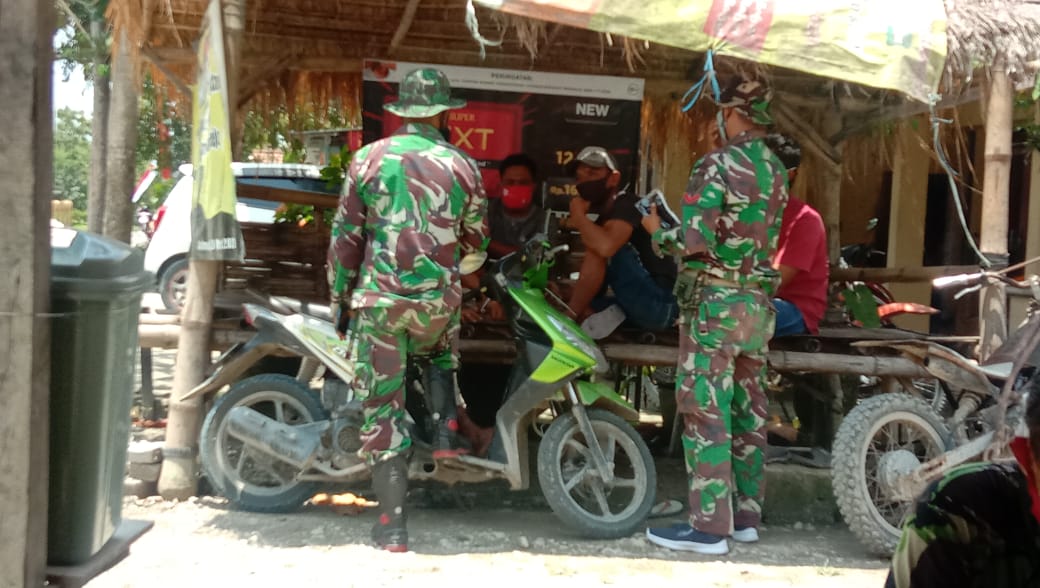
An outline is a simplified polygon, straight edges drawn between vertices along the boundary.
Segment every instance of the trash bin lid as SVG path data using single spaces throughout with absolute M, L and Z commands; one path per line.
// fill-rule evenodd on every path
M 143 251 L 122 242 L 93 233 L 65 228 L 51 228 L 51 280 L 53 285 L 72 286 L 78 284 L 84 286 L 93 281 L 103 289 L 115 291 L 144 289 L 149 274 L 143 271 Z

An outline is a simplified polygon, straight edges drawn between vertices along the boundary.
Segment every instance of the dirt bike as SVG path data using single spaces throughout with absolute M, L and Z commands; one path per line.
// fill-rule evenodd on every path
M 1024 418 L 1018 394 L 1040 364 L 1040 282 L 1034 277 L 1027 290 L 1033 297 L 1027 319 L 982 365 L 939 343 L 926 340 L 856 342 L 859 347 L 889 348 L 912 360 L 942 384 L 931 394 L 925 394 L 919 386 L 905 385 L 906 393 L 885 393 L 862 401 L 846 415 L 834 439 L 832 476 L 833 488 L 843 519 L 864 545 L 881 556 L 891 554 L 899 540 L 901 523 L 926 486 L 960 464 L 983 457 L 992 459 L 1007 447 L 1007 432 Z M 975 289 L 988 280 L 1000 280 L 1019 290 L 1023 285 L 1000 274 L 985 272 L 937 279 L 933 284 L 938 287 L 976 282 Z
M 638 412 L 609 386 L 589 378 L 606 370 L 607 363 L 597 346 L 573 321 L 549 305 L 543 294 L 549 270 L 562 247 L 551 249 L 539 238 L 497 262 L 484 274 L 482 291 L 506 307 L 519 352 L 512 367 L 504 402 L 496 414 L 495 435 L 487 458 L 466 455 L 445 459 L 432 459 L 433 423 L 420 393 L 422 377 L 409 367 L 407 400 L 413 444 L 409 467 L 409 479 L 440 481 L 447 484 L 505 479 L 514 491 L 529 488 L 528 427 L 536 419 L 552 418 L 538 445 L 537 476 L 547 502 L 561 520 L 582 535 L 594 538 L 616 538 L 630 535 L 641 525 L 655 502 L 656 472 L 648 447 L 630 423 L 638 420 Z M 211 394 L 232 383 L 230 390 L 214 402 L 201 429 L 200 456 L 204 471 L 214 486 L 238 507 L 251 511 L 281 512 L 293 510 L 317 492 L 321 484 L 355 482 L 370 477 L 370 469 L 358 455 L 362 410 L 351 386 L 355 370 L 350 358 L 351 336 L 341 340 L 325 308 L 323 317 L 302 307 L 287 315 L 246 303 L 245 318 L 257 331 L 253 339 L 220 357 L 215 373 L 187 396 Z M 320 393 L 307 386 L 314 371 L 302 368 L 300 377 L 266 374 L 234 382 L 248 367 L 267 354 L 296 354 L 307 364 L 321 363 L 326 371 Z

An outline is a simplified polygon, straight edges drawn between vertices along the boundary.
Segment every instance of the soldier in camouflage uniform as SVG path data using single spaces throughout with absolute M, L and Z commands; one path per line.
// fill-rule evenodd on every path
M 353 312 L 351 326 L 357 379 L 355 389 L 363 404 L 365 422 L 361 430 L 361 455 L 373 468 L 373 485 L 383 510 L 372 534 L 378 545 L 392 551 L 407 551 L 404 501 L 407 490 L 407 451 L 411 444 L 405 421 L 406 366 L 411 356 L 421 365 L 424 387 L 437 427 L 434 456 L 439 459 L 458 455 L 455 385 L 456 353 L 461 293 L 458 266 L 461 255 L 482 249 L 487 234 L 485 194 L 478 166 L 472 159 L 444 139 L 448 110 L 464 106 L 466 102 L 451 98 L 449 81 L 441 71 L 421 68 L 406 75 L 399 88 L 399 100 L 384 107 L 405 120 L 403 126 L 391 136 L 366 146 L 356 153 L 346 177 L 340 206 L 333 224 L 328 266 L 331 293 L 338 312 Z
M 738 541 L 757 541 L 764 489 L 763 451 L 765 443 L 765 353 L 774 328 L 774 313 L 771 301 L 779 277 L 772 267 L 787 192 L 786 168 L 764 143 L 770 92 L 760 81 L 738 80 L 720 94 L 719 134 L 726 144 L 702 157 L 694 166 L 682 203 L 682 227 L 662 231 L 656 212 L 644 218 L 644 225 L 661 251 L 679 256 L 682 261 L 674 292 L 680 307 L 680 362 L 678 367 L 677 410 L 684 418 L 683 444 L 689 481 L 690 523 L 646 530 L 649 541 L 667 548 L 711 554 L 728 554 L 727 535 Z
M 1038 479 L 1040 459 L 1040 392 L 1035 378 L 1026 397 L 1026 419 L 1010 446 L 1017 462 L 965 464 L 954 469 L 928 487 L 918 500 L 907 522 L 893 558 L 885 588 L 1020 588 L 1040 586 L 1040 501 L 1038 497 Z

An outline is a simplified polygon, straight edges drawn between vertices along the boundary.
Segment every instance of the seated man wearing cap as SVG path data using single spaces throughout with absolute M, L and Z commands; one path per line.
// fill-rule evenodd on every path
M 580 152 L 570 166 L 577 185 L 578 197 L 571 198 L 568 225 L 579 232 L 585 249 L 584 259 L 568 305 L 579 320 L 584 320 L 598 310 L 603 321 L 589 321 L 584 327 L 597 339 L 608 335 L 624 320 L 641 329 L 660 330 L 672 327 L 678 315 L 678 308 L 672 290 L 677 272 L 673 258 L 660 257 L 655 253 L 650 236 L 641 225 L 642 216 L 636 208 L 637 196 L 619 190 L 621 175 L 613 158 L 603 147 L 589 146 Z M 616 306 L 603 296 L 605 285 L 611 288 Z M 594 222 L 588 216 L 589 212 L 599 215 Z

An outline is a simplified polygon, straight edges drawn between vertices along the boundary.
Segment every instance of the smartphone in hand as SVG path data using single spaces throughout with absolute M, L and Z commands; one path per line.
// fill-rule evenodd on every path
M 651 205 L 655 205 L 663 228 L 670 229 L 681 225 L 679 218 L 673 213 L 667 205 L 663 194 L 659 189 L 655 189 L 638 201 L 635 206 L 638 211 L 644 216 L 650 215 Z

